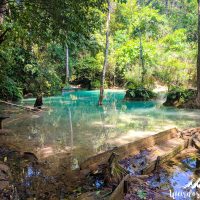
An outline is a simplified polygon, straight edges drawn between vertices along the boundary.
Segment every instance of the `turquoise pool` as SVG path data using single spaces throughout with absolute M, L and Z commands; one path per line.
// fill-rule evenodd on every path
M 97 106 L 99 91 L 80 91 L 65 93 L 61 96 L 44 98 L 44 105 L 49 108 L 47 111 L 38 113 L 27 113 L 13 114 L 12 118 L 5 122 L 5 127 L 13 130 L 16 137 L 22 137 L 28 140 L 35 141 L 41 148 L 46 149 L 46 156 L 54 154 L 54 151 L 61 152 L 66 152 L 70 154 L 73 161 L 73 167 L 77 167 L 79 163 L 86 159 L 88 157 L 111 148 L 142 138 L 173 127 L 177 127 L 181 129 L 192 127 L 200 126 L 200 111 L 169 108 L 162 107 L 162 101 L 136 102 L 126 102 L 122 100 L 125 94 L 124 90 L 106 90 L 105 93 L 104 105 L 101 107 Z M 27 105 L 33 105 L 35 99 L 23 100 L 22 104 Z M 7 109 L 1 105 L 2 111 Z

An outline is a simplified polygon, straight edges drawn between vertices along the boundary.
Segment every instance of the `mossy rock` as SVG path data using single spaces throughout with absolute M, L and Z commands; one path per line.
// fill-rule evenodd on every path
M 166 101 L 165 101 L 163 105 L 166 106 L 170 106 L 182 108 L 187 107 L 188 102 L 194 101 L 195 97 L 196 99 L 197 91 L 193 89 L 185 89 L 175 88 L 177 89 L 172 89 L 172 90 L 168 92 Z
M 155 99 L 157 95 L 152 91 L 143 87 L 136 87 L 138 88 L 128 89 L 126 92 L 124 99 L 128 101 L 146 101 L 150 100 Z

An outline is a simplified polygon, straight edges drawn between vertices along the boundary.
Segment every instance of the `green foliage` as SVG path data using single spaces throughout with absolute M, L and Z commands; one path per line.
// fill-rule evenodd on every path
M 9 10 L 5 11 L 3 24 L 0 24 L 0 35 L 5 30 L 10 28 L 0 47 L 0 60 L 1 72 L 5 77 L 9 77 L 9 80 L 4 78 L 2 85 L 3 91 L 3 97 L 10 96 L 17 97 L 14 90 L 18 93 L 20 87 L 23 94 L 30 93 L 37 96 L 37 93 L 42 93 L 45 95 L 53 95 L 58 91 L 60 91 L 65 81 L 65 46 L 68 45 L 70 52 L 70 67 L 74 67 L 69 71 L 78 78 L 83 75 L 93 80 L 98 72 L 95 67 L 99 61 L 96 61 L 96 55 L 101 48 L 93 34 L 100 29 L 103 22 L 103 13 L 106 7 L 106 1 L 102 1 L 90 0 L 86 2 L 82 0 L 48 1 L 50 2 L 36 1 L 32 2 L 26 0 L 22 1 L 8 1 L 7 7 Z M 83 67 L 78 70 L 75 65 Z M 89 70 L 85 73 L 83 71 L 87 69 Z M 5 5 L 0 3 L 0 7 Z M 90 73 L 90 69 L 94 70 Z M 11 80 L 13 81 L 11 85 Z
M 99 80 L 95 80 L 91 82 L 91 87 L 92 89 L 96 89 L 100 88 L 100 84 L 101 85 Z
M 30 44 L 34 40 L 35 43 L 45 43 L 53 41 L 58 41 L 63 44 L 67 43 L 71 46 L 72 43 L 71 38 L 76 38 L 76 42 L 84 42 L 81 40 L 85 37 L 88 38 L 101 23 L 100 16 L 101 12 L 99 11 L 104 11 L 106 7 L 106 1 L 89 0 L 86 2 L 83 0 L 56 0 L 58 1 L 51 0 L 47 2 L 42 1 L 38 0 L 32 1 L 27 0 L 19 1 L 12 1 L 8 0 L 8 7 L 10 11 L 5 13 L 7 13 L 4 24 L 4 26 L 12 28 L 16 34 L 16 37 L 26 37 L 28 32 L 28 40 Z
M 7 86 L 15 85 L 9 92 L 8 96 L 12 96 L 19 97 L 23 94 L 15 95 L 14 88 L 16 88 L 16 92 L 19 93 L 17 88 L 21 88 L 24 94 L 31 93 L 34 95 L 37 95 L 37 93 L 43 93 L 46 95 L 55 94 L 56 91 L 61 89 L 62 81 L 58 75 L 57 71 L 59 67 L 55 65 L 52 65 L 52 63 L 47 61 L 50 57 L 40 50 L 35 46 L 31 47 L 32 51 L 30 51 L 19 45 L 14 48 L 11 48 L 1 51 L 2 59 L 2 63 L 0 60 L 0 64 L 3 66 L 2 71 L 4 77 L 8 77 L 10 79 L 4 78 L 4 85 L 9 85 Z M 10 81 L 10 80 L 12 80 L 12 85 Z M 13 93 L 13 95 L 10 94 Z
M 176 30 L 172 33 L 167 35 L 163 38 L 161 39 L 161 43 L 164 44 L 165 51 L 175 51 L 180 52 L 184 50 L 185 46 L 186 38 L 185 29 L 178 29 Z
M 3 99 L 15 101 L 22 98 L 22 89 L 16 86 L 18 85 L 10 78 L 9 77 L 0 75 L 0 80 L 2 80 L 0 85 L 0 89 L 1 93 L 0 94 L 0 98 Z
M 153 90 L 155 86 L 155 79 L 152 73 L 154 72 L 150 70 L 152 69 L 149 67 L 148 73 L 145 74 L 145 78 L 143 82 L 141 80 L 141 69 L 139 67 L 135 66 L 134 65 L 134 69 L 132 70 L 127 71 L 125 74 L 124 81 L 125 79 L 125 85 L 124 83 L 125 88 L 130 89 L 140 87 L 150 88 L 148 89 Z
M 89 56 L 91 55 L 86 55 L 82 56 L 82 54 L 79 59 L 76 63 L 73 68 L 75 70 L 76 74 L 76 78 L 88 78 L 89 80 L 93 80 L 98 77 L 99 77 L 101 72 L 102 66 L 100 62 L 96 58 Z
M 138 190 L 137 193 L 138 197 L 141 199 L 146 199 L 147 193 L 146 192 L 142 190 Z
M 175 88 L 171 88 L 173 89 L 169 91 L 167 95 L 167 98 L 174 100 L 178 99 L 182 101 L 180 102 L 185 102 L 192 98 L 196 95 L 196 90 L 188 89 L 173 87 Z
M 192 89 L 188 89 L 177 87 L 173 87 L 167 94 L 167 99 L 165 103 L 163 104 L 166 106 L 180 106 L 185 103 L 194 98 L 195 96 L 196 98 L 197 91 Z
M 164 4 L 153 1 L 146 7 L 144 2 L 140 7 L 138 7 L 136 1 L 128 1 L 126 5 L 118 5 L 114 17 L 112 25 L 114 45 L 114 52 L 111 56 L 115 58 L 115 64 L 113 63 L 115 69 L 117 78 L 116 82 L 125 84 L 130 81 L 129 77 L 136 82 L 141 82 L 142 72 L 145 73 L 145 81 L 144 86 L 148 88 L 154 86 L 153 82 L 157 81 L 166 84 L 169 88 L 173 85 L 181 86 L 186 84 L 190 86 L 195 84 L 195 73 L 196 53 L 195 46 L 192 41 L 188 42 L 188 31 L 184 24 L 184 20 L 182 17 L 178 24 L 173 23 L 168 19 L 172 19 L 177 10 L 169 10 L 170 16 L 166 17 L 164 9 L 165 9 Z M 145 70 L 144 72 L 141 66 L 140 53 L 140 44 L 139 37 L 141 33 L 143 52 L 143 57 Z M 189 3 L 185 5 L 187 9 L 191 11 L 196 4 Z M 196 24 L 197 20 L 196 13 L 192 12 L 191 14 Z M 182 15 L 181 10 L 179 15 Z
M 47 95 L 52 95 L 61 90 L 65 82 L 66 44 L 69 48 L 69 57 L 70 77 L 71 83 L 77 83 L 81 80 L 87 80 L 90 84 L 92 88 L 99 88 L 99 83 L 104 59 L 105 35 L 105 24 L 107 8 L 107 1 L 103 1 L 91 0 L 87 1 L 79 0 L 62 0 L 45 2 L 37 0 L 33 2 L 25 0 L 23 1 L 8 1 L 9 12 L 5 12 L 4 22 L 0 26 L 0 34 L 7 29 L 9 30 L 2 44 L 0 44 L 0 50 L 1 98 L 15 99 L 25 94 L 30 93 L 34 95 L 41 92 Z M 158 1 L 154 0 L 150 1 L 141 0 L 140 5 L 138 0 L 116 0 L 113 5 L 111 20 L 110 42 L 109 55 L 106 78 L 106 86 L 119 86 L 134 90 L 139 87 L 138 93 L 146 99 L 152 95 L 146 94 L 146 87 L 151 91 L 155 85 L 155 82 L 162 83 L 168 86 L 170 91 L 173 86 L 180 87 L 184 86 L 186 87 L 195 86 L 196 82 L 196 58 L 197 36 L 196 32 L 197 22 L 197 1 L 178 1 L 167 9 L 164 1 Z M 140 51 L 141 44 L 143 52 L 144 70 L 141 65 Z M 144 80 L 142 83 L 142 76 L 144 73 Z
M 129 88 L 126 92 L 125 99 L 128 100 L 134 100 L 132 101 L 137 100 L 135 101 L 140 100 L 138 101 L 150 100 L 156 97 L 156 94 L 152 91 L 141 86 L 142 87 L 137 87 Z

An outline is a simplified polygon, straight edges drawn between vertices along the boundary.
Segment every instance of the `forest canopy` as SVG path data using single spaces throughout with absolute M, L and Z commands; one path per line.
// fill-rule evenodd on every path
M 90 1 L 76 0 L 64 0 L 52 1 L 36 0 L 32 1 L 24 0 L 0 0 L 0 82 L 0 98 L 15 100 L 29 93 L 35 95 L 39 92 L 43 92 L 46 95 L 55 95 L 65 84 L 66 45 L 69 49 L 70 84 L 82 84 L 86 87 L 92 89 L 99 88 L 104 58 L 106 23 L 107 1 L 89 0 Z M 111 8 L 110 43 L 105 87 L 125 87 L 129 88 L 142 85 L 149 88 L 153 88 L 156 83 L 167 85 L 170 90 L 173 87 L 182 87 L 187 88 L 196 86 L 197 31 L 197 1 L 189 0 L 184 0 L 180 1 L 176 0 L 129 0 L 125 2 L 111 1 Z M 141 50 L 144 67 L 141 66 Z

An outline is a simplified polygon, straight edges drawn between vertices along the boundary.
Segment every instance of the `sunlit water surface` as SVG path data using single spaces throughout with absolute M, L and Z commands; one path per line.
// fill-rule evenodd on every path
M 72 158 L 73 167 L 76 168 L 78 164 L 90 156 L 117 146 L 151 135 L 170 128 L 175 127 L 182 129 L 190 127 L 200 126 L 200 111 L 170 108 L 166 108 L 162 106 L 162 100 L 145 102 L 126 102 L 122 100 L 125 94 L 124 90 L 106 90 L 105 94 L 104 105 L 101 107 L 97 106 L 99 91 L 80 91 L 64 93 L 62 96 L 44 98 L 44 105 L 48 108 L 47 111 L 36 113 L 22 111 L 16 114 L 12 114 L 10 119 L 4 121 L 5 127 L 13 130 L 16 138 L 24 137 L 28 141 L 34 141 L 44 154 L 48 156 L 55 153 L 54 151 L 66 152 L 70 154 Z M 36 99 L 27 99 L 20 103 L 26 105 L 33 105 Z M 0 104 L 2 113 L 8 113 L 9 108 Z

